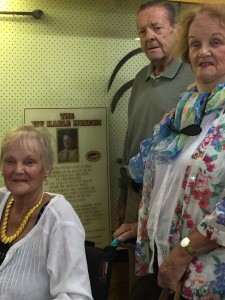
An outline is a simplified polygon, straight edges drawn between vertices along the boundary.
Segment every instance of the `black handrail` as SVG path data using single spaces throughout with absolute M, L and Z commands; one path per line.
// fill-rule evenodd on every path
M 41 10 L 37 10 L 39 9 L 35 10 L 31 12 L 14 12 L 0 11 L 0 14 L 11 15 L 30 15 L 34 17 L 36 19 L 40 19 L 43 14 L 43 11 Z

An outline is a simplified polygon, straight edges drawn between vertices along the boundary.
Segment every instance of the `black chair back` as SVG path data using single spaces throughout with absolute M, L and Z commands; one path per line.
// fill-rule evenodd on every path
M 105 248 L 101 248 L 95 247 L 94 243 L 89 241 L 85 241 L 85 247 L 88 269 L 92 291 L 92 295 L 94 300 L 107 300 L 108 298 L 110 282 L 112 273 L 113 265 L 116 255 L 116 247 L 112 246 L 106 246 Z

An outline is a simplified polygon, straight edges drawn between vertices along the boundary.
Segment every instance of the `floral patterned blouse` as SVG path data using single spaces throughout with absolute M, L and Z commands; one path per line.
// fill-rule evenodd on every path
M 129 166 L 132 177 L 140 182 L 143 175 L 143 193 L 139 212 L 138 233 L 136 251 L 136 270 L 138 275 L 143 275 L 152 272 L 152 258 L 150 254 L 156 244 L 161 256 L 159 263 L 166 258 L 175 245 L 179 244 L 180 240 L 188 235 L 196 226 L 200 233 L 210 239 L 215 239 L 220 247 L 206 254 L 194 257 L 186 270 L 183 296 L 188 299 L 214 300 L 225 299 L 225 174 L 225 116 L 224 112 L 225 104 L 225 84 L 221 84 L 203 100 L 208 101 L 206 113 L 201 126 L 205 128 L 199 137 L 189 137 L 176 133 L 169 132 L 167 128 L 173 116 L 173 112 L 165 115 L 160 123 L 155 129 L 154 134 L 141 144 L 141 151 L 137 156 L 131 159 Z M 188 104 L 192 98 L 192 112 L 201 95 L 197 92 L 196 87 L 185 94 L 186 99 L 179 110 L 182 100 L 176 109 L 176 119 L 181 114 L 186 114 L 178 129 L 188 124 L 188 118 L 190 111 Z M 170 155 L 166 152 L 171 146 Z M 199 122 L 201 116 L 193 121 Z M 173 190 L 169 187 L 173 184 Z

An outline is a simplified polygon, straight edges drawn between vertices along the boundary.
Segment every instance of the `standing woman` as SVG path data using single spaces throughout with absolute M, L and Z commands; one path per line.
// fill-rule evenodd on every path
M 160 287 L 175 291 L 176 287 L 180 280 L 183 282 L 182 299 L 207 300 L 225 300 L 225 147 L 225 5 L 205 5 L 193 7 L 184 13 L 180 20 L 181 28 L 180 36 L 178 40 L 180 53 L 183 61 L 191 64 L 196 78 L 195 84 L 189 88 L 180 100 L 175 110 L 164 116 L 159 125 L 155 127 L 154 134 L 141 144 L 141 153 L 130 160 L 130 171 L 136 181 L 141 181 L 144 173 L 142 197 L 139 213 L 136 250 L 136 268 L 139 275 L 150 273 L 159 280 L 155 287 L 160 296 Z M 127 233 L 120 232 L 119 239 L 130 238 Z
M 83 227 L 78 217 L 70 204 L 63 195 L 48 193 L 43 190 L 43 181 L 51 173 L 53 162 L 53 153 L 50 135 L 42 129 L 37 129 L 30 126 L 24 126 L 11 130 L 3 139 L 1 147 L 1 162 L 2 172 L 5 184 L 5 188 L 0 189 L 0 300 L 51 300 L 55 299 L 59 300 L 92 300 L 84 246 L 85 235 Z

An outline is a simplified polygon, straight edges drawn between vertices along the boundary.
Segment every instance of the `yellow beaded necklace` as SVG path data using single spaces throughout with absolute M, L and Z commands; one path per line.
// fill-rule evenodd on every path
M 33 213 L 40 205 L 43 200 L 44 195 L 44 191 L 40 199 L 36 205 L 31 209 L 28 212 L 25 216 L 19 227 L 15 233 L 13 235 L 9 236 L 6 235 L 7 225 L 8 227 L 8 221 L 10 209 L 13 203 L 14 199 L 12 196 L 6 207 L 3 221 L 2 225 L 1 234 L 1 241 L 5 244 L 10 243 L 18 237 L 22 232 L 27 224 L 27 223 L 29 219 Z

